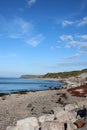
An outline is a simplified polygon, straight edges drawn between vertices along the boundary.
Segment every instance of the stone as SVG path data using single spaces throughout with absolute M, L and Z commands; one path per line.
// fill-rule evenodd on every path
M 74 103 L 75 104 L 69 104 L 65 106 L 65 111 L 70 111 L 75 109 L 78 108 L 78 105 Z
M 63 107 L 55 107 L 52 109 L 54 112 L 55 113 L 65 110 L 64 109 Z
M 64 122 L 69 121 L 73 122 L 76 121 L 76 117 L 77 113 L 75 112 L 62 111 L 60 113 L 59 111 L 56 115 L 57 120 L 60 122 Z
M 20 126 L 18 130 L 35 130 L 34 127 L 35 126 L 33 126 L 29 123 L 24 123 L 24 124 Z
M 46 121 L 48 122 L 44 122 L 41 126 L 41 130 L 64 130 L 64 123 L 61 123 L 57 121 Z
M 83 105 L 87 106 L 87 98 L 86 100 L 78 102 L 77 105 L 78 103 L 78 108 L 84 107 L 83 106 Z
M 15 126 L 9 126 L 5 129 L 8 130 L 19 130 L 19 127 Z
M 46 115 L 40 116 L 39 118 L 39 122 L 42 123 L 46 121 L 50 121 L 54 120 L 54 114 L 48 114 Z
M 67 123 L 67 130 L 76 130 L 77 128 L 78 127 L 71 122 L 69 120 Z
M 64 130 L 64 122 L 54 121 L 46 121 L 48 122 L 44 122 L 41 126 L 41 130 Z M 76 130 L 77 128 L 74 124 L 69 121 L 70 122 L 66 122 L 67 124 L 67 130 Z
M 28 124 L 34 127 L 39 127 L 38 121 L 36 117 L 30 117 L 28 118 L 27 118 L 20 120 L 17 121 L 17 126 L 24 126 L 24 125 L 28 126 Z

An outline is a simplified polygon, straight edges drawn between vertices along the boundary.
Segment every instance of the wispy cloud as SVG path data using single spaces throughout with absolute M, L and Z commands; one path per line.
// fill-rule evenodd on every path
M 72 35 L 61 35 L 60 38 L 60 40 L 65 41 L 72 41 L 73 39 Z
M 87 41 L 84 41 L 74 40 L 68 43 L 71 47 L 76 47 L 78 49 L 79 53 L 83 54 L 87 54 Z
M 33 32 L 35 32 L 35 30 L 34 26 L 31 22 L 27 21 L 24 19 L 20 17 L 15 17 L 17 18 L 14 18 L 10 20 L 9 21 L 4 18 L 4 22 L 1 22 L 1 26 L 0 24 L 1 29 L 0 32 L 4 32 L 3 31 L 6 33 L 2 36 L 5 38 L 16 39 L 18 39 L 24 42 L 25 43 L 26 43 L 34 47 L 35 47 L 43 41 L 45 37 L 41 34 L 39 34 L 35 36 L 34 37 Z
M 79 21 L 77 25 L 80 27 L 81 26 L 83 26 L 87 25 L 87 16 L 85 17 L 81 20 Z
M 58 45 L 54 46 L 56 47 L 52 46 L 50 48 L 51 50 L 60 49 L 62 47 Z
M 15 24 L 17 24 L 19 26 L 22 31 L 22 33 L 24 33 L 28 32 L 29 28 L 31 28 L 31 24 L 30 23 L 26 21 L 21 18 L 17 18 L 14 20 Z
M 71 59 L 69 60 L 75 59 L 81 55 L 80 53 L 76 53 L 76 54 L 66 57 L 63 58 L 66 59 Z
M 62 21 L 62 26 L 64 27 L 69 25 L 73 25 L 75 23 L 72 21 L 71 21 L 66 20 Z
M 87 34 L 83 35 L 79 35 L 78 38 L 85 40 L 87 40 Z
M 27 21 L 24 19 L 20 17 L 16 17 L 12 19 L 9 19 L 9 20 L 3 17 L 2 19 L 0 16 L 0 22 L 1 20 L 0 25 L 0 33 L 3 33 L 3 34 L 5 38 L 6 37 L 13 39 L 16 39 L 25 37 L 30 34 L 31 34 L 31 33 L 33 29 L 33 24 L 31 22 Z M 4 33 L 2 32 L 6 32 Z
M 27 44 L 31 45 L 31 46 L 35 47 L 43 41 L 45 37 L 41 34 L 40 34 L 36 35 L 37 36 L 30 38 L 28 41 L 27 39 Z
M 56 63 L 52 65 L 48 65 L 45 67 L 52 68 L 57 68 L 62 67 L 60 68 L 64 67 L 62 68 L 66 67 L 68 68 L 72 67 L 74 67 L 78 66 L 76 67 L 83 66 L 81 67 L 86 66 L 87 66 L 87 61 L 76 61 L 74 62 L 62 62 Z
M 83 17 L 82 19 L 78 20 L 72 20 L 74 21 L 67 20 L 63 20 L 61 23 L 63 27 L 67 27 L 68 26 L 73 25 L 78 27 L 85 26 L 87 25 L 87 16 Z
M 33 4 L 35 4 L 37 0 L 28 0 L 27 2 L 30 8 Z
M 62 43 L 63 41 L 65 44 L 65 48 L 74 48 L 72 47 L 76 48 L 77 51 L 76 54 L 71 55 L 73 56 L 66 57 L 70 59 L 71 57 L 71 59 L 74 58 L 78 57 L 85 54 L 86 56 L 87 54 L 87 38 L 86 40 L 87 36 L 87 35 L 78 35 L 80 36 L 76 35 L 78 36 L 66 35 L 62 35 L 59 37 Z M 85 39 L 85 40 L 84 41 L 84 39 Z

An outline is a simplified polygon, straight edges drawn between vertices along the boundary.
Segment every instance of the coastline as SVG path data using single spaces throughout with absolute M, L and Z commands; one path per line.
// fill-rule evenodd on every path
M 59 88 L 65 86 L 63 85 L 68 84 L 64 82 L 59 80 L 60 79 L 48 78 L 34 78 L 29 80 L 34 80 L 48 81 L 52 81 L 57 83 L 58 82 L 59 82 L 57 87 L 57 85 L 52 86 L 50 82 L 50 86 L 45 88 L 42 87 L 42 89 L 32 89 L 32 88 L 28 90 L 25 86 L 25 90 L 23 87 L 23 90 L 21 89 L 16 90 L 16 91 L 13 89 L 12 93 L 11 90 L 8 90 L 8 92 L 4 92 L 4 91 L 0 93 L 0 97 L 7 95 L 14 94 L 24 94 L 28 92 L 35 92 L 40 91 L 44 91 L 48 90 L 52 88 L 52 90 L 59 89 Z M 35 81 L 31 81 L 33 82 Z M 60 82 L 60 86 L 59 84 Z M 27 80 L 28 80 L 28 79 L 27 78 Z M 10 81 L 9 82 L 10 84 Z M 44 82 L 44 84 L 45 84 L 45 83 Z M 54 83 L 53 82 L 53 84 L 54 84 Z M 31 83 L 31 85 L 32 85 L 32 84 Z
M 1 97 L 0 98 L 0 129 L 3 130 L 3 129 L 5 130 L 7 126 L 11 126 L 16 124 L 17 120 L 23 119 L 29 117 L 33 117 L 31 116 L 37 117 L 41 116 L 45 114 L 50 114 L 53 109 L 57 107 L 64 107 L 66 104 L 73 103 L 85 100 L 86 99 L 85 97 L 81 97 L 73 96 L 67 91 L 67 88 L 69 88 L 76 85 L 76 83 L 74 82 L 69 82 L 65 80 L 64 80 L 67 84 L 62 87 L 61 87 L 57 89 L 50 89 L 43 91 L 28 92 L 15 94 L 5 95 Z M 51 79 L 49 80 L 54 80 L 59 81 L 59 79 Z

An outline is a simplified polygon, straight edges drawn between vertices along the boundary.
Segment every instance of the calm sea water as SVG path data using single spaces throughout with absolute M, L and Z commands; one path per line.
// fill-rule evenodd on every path
M 36 91 L 37 89 L 37 91 L 41 90 L 45 90 L 49 88 L 50 87 L 59 87 L 65 85 L 63 83 L 49 80 L 42 80 L 36 79 L 38 80 L 34 79 L 29 79 L 15 78 L 0 78 L 0 93 L 11 93 L 21 91 Z

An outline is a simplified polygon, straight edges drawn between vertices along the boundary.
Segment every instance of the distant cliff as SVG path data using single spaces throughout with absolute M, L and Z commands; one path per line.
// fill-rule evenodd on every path
M 83 69 L 83 70 L 72 71 L 68 72 L 64 72 L 52 73 L 48 73 L 43 76 L 43 78 L 67 78 L 75 76 L 73 77 L 75 77 L 80 75 L 86 73 L 87 76 L 87 69 Z
M 38 78 L 42 78 L 44 76 L 40 75 L 21 75 L 20 79 L 21 78 L 25 78 L 29 79 Z
M 21 75 L 21 78 L 63 78 L 76 77 L 77 75 L 77 77 L 82 74 L 86 74 L 86 78 L 87 76 L 87 69 L 82 69 L 84 70 L 78 70 L 66 72 L 50 73 L 48 73 L 44 75 Z

